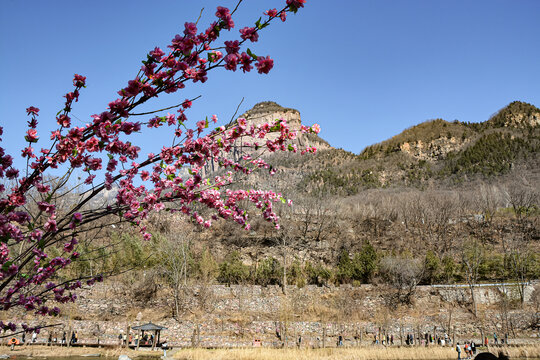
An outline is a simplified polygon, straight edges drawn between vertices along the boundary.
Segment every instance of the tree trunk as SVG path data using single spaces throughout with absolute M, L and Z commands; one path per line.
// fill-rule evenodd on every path
M 286 246 L 285 235 L 282 235 L 283 256 L 283 278 L 282 291 L 285 296 L 287 292 L 287 290 L 286 292 L 287 282 L 287 256 Z
M 471 297 L 472 305 L 473 309 L 473 313 L 476 319 L 477 315 L 477 305 L 475 297 L 474 284 L 470 283 L 469 286 Z

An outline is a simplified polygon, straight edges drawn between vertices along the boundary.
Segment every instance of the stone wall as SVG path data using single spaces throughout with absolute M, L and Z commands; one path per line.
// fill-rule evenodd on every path
M 391 310 L 385 304 L 385 289 L 373 285 L 329 287 L 307 286 L 303 288 L 289 287 L 285 296 L 279 286 L 236 286 L 214 285 L 207 287 L 192 287 L 183 306 L 184 313 L 178 321 L 171 317 L 172 300 L 165 290 L 149 301 L 133 301 L 130 286 L 109 283 L 97 285 L 80 293 L 76 307 L 64 312 L 64 317 L 59 321 L 63 325 L 55 329 L 57 338 L 64 331 L 76 330 L 81 341 L 105 343 L 116 344 L 120 333 L 128 331 L 128 327 L 142 324 L 151 321 L 168 328 L 162 335 L 174 346 L 191 346 L 197 343 L 205 347 L 221 347 L 250 346 L 254 338 L 261 339 L 264 346 L 281 346 L 285 339 L 292 346 L 299 335 L 313 346 L 322 346 L 323 338 L 327 346 L 334 346 L 338 335 L 344 335 L 346 344 L 371 343 L 378 332 L 394 335 L 397 340 L 401 334 L 424 332 L 441 334 L 452 331 L 459 337 L 479 335 L 479 326 L 467 309 L 470 294 L 467 287 L 418 287 L 413 305 Z M 477 288 L 477 303 L 483 307 L 484 327 L 491 332 L 502 330 L 502 315 L 497 306 L 505 289 L 499 286 Z M 514 310 L 509 313 L 517 321 L 529 321 L 530 311 Z M 526 301 L 530 303 L 532 291 L 539 285 L 535 283 L 526 287 Z M 516 298 L 517 292 L 504 287 L 511 297 Z M 47 330 L 40 334 L 43 342 L 48 335 Z M 451 330 L 445 328 L 450 318 L 453 325 Z

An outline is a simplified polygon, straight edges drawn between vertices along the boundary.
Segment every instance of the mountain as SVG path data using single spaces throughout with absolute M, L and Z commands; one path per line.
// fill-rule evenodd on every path
M 526 215 L 538 220 L 537 191 L 540 187 L 540 110 L 533 105 L 514 101 L 483 122 L 473 123 L 435 119 L 418 124 L 383 142 L 369 146 L 359 154 L 335 148 L 319 137 L 307 139 L 322 145 L 317 153 L 302 156 L 288 152 L 275 152 L 265 159 L 278 171 L 273 177 L 266 170 L 253 174 L 236 185 L 242 188 L 272 189 L 293 200 L 293 208 L 280 209 L 283 229 L 289 229 L 290 248 L 297 258 L 316 262 L 335 263 L 344 249 L 352 253 L 361 251 L 363 244 L 370 243 L 380 254 L 412 251 L 418 256 L 424 256 L 430 249 L 441 257 L 447 255 L 459 259 L 459 250 L 470 238 L 480 238 L 501 252 L 497 228 L 508 234 L 516 233 L 518 226 L 512 222 L 513 207 L 531 209 Z M 235 249 L 241 252 L 243 261 L 251 263 L 269 256 L 279 258 L 282 252 L 280 233 L 263 221 L 254 220 L 251 232 L 246 232 L 223 222 L 212 228 L 206 236 L 213 251 L 221 256 Z M 301 124 L 300 113 L 271 102 L 259 103 L 243 115 L 249 121 L 265 121 L 284 117 L 293 127 Z M 535 233 L 528 238 L 540 239 L 540 235 Z M 537 224 L 529 228 L 536 231 Z M 493 226 L 494 213 L 497 225 Z
M 431 120 L 418 124 L 387 140 L 367 147 L 359 155 L 340 149 L 335 149 L 319 137 L 307 140 L 320 149 L 317 154 L 303 157 L 286 154 L 274 154 L 272 163 L 277 165 L 280 171 L 287 174 L 287 184 L 280 184 L 268 179 L 273 186 L 284 185 L 281 190 L 292 190 L 311 193 L 349 196 L 370 188 L 407 187 L 445 187 L 492 179 L 510 174 L 514 170 L 526 171 L 536 178 L 539 170 L 540 130 L 540 109 L 530 104 L 514 101 L 484 122 L 468 123 L 457 121 L 449 122 L 442 119 Z M 299 128 L 300 114 L 297 110 L 284 108 L 272 101 L 258 104 L 244 115 L 248 121 L 265 121 L 282 117 Z

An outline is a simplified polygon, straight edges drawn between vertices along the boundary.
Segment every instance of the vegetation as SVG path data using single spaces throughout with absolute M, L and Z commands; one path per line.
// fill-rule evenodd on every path
M 449 154 L 445 165 L 440 175 L 465 174 L 481 174 L 487 177 L 499 175 L 506 173 L 512 168 L 515 160 L 519 158 L 526 159 L 530 155 L 536 154 L 540 148 L 539 138 L 523 138 L 503 133 L 497 132 L 481 136 L 473 145 L 461 151 Z
M 279 162 L 283 170 L 296 173 L 299 179 L 296 189 L 310 193 L 343 196 L 352 196 L 368 189 L 404 186 L 411 186 L 422 189 L 434 179 L 441 187 L 461 183 L 467 179 L 478 179 L 487 180 L 509 173 L 514 167 L 533 167 L 540 162 L 538 157 L 540 146 L 540 110 L 532 105 L 520 102 L 513 102 L 501 110 L 487 121 L 479 123 L 465 123 L 458 121 L 449 122 L 442 119 L 431 120 L 412 127 L 386 141 L 366 147 L 358 156 L 341 149 L 331 149 L 323 150 L 311 159 L 299 159 L 287 158 Z

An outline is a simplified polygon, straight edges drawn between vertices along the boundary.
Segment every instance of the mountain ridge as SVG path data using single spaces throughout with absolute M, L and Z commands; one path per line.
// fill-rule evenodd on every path
M 540 109 L 528 103 L 514 101 L 500 110 L 486 121 L 475 123 L 434 119 L 415 125 L 384 141 L 368 146 L 358 154 L 335 148 L 318 136 L 311 140 L 309 145 L 323 145 L 315 155 L 300 157 L 283 154 L 273 154 L 274 162 L 282 173 L 286 173 L 288 180 L 281 190 L 292 190 L 316 194 L 321 193 L 344 196 L 354 195 L 366 189 L 400 186 L 422 188 L 430 186 L 446 187 L 470 182 L 478 179 L 487 180 L 510 173 L 514 169 L 518 168 L 537 173 L 540 162 L 538 155 L 540 151 Z M 260 121 L 284 117 L 295 128 L 301 126 L 300 113 L 297 109 L 284 108 L 274 102 L 261 102 L 244 114 L 248 121 L 256 116 Z M 264 182 L 276 183 L 267 178 Z M 258 178 L 255 182 L 263 180 Z

